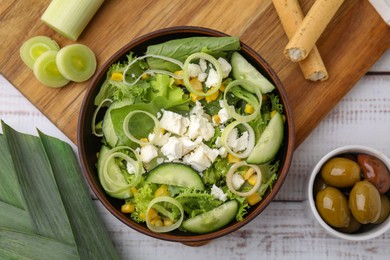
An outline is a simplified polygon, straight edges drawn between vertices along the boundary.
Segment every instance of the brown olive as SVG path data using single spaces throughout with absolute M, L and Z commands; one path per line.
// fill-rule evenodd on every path
M 381 197 L 381 208 L 380 215 L 378 219 L 375 223 L 375 224 L 379 224 L 385 221 L 390 214 L 390 202 L 389 198 L 385 195 L 382 194 Z
M 390 188 L 390 172 L 382 161 L 375 157 L 370 155 L 363 154 L 359 154 L 357 157 L 358 162 L 361 168 L 364 175 L 364 178 L 371 182 L 371 183 L 375 185 L 379 192 L 379 193 L 383 194 L 387 192 Z
M 316 201 L 316 207 L 320 215 L 326 223 L 334 227 L 348 227 L 350 223 L 351 219 L 351 213 L 348 207 L 348 202 L 346 196 L 340 191 L 333 187 L 329 186 L 317 192 Z
M 356 220 L 356 219 L 352 217 L 350 223 L 348 227 L 346 227 L 338 228 L 339 231 L 350 234 L 351 233 L 353 233 L 357 231 L 362 225 L 361 223 Z
M 349 198 L 349 206 L 351 210 L 353 217 L 359 222 L 363 224 L 372 223 L 376 222 L 379 217 L 381 209 L 381 201 L 379 192 L 373 184 L 366 180 L 364 180 L 355 184 L 350 193 Z
M 360 173 L 361 171 L 359 164 L 354 161 L 347 158 L 336 157 L 327 161 L 323 166 L 321 170 L 321 175 L 324 181 L 329 185 L 340 188 L 351 187 L 357 182 L 360 181 L 361 177 Z

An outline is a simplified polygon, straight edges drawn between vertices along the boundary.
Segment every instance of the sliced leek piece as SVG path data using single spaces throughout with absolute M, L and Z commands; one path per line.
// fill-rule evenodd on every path
M 41 17 L 41 20 L 50 27 L 62 35 L 74 41 L 76 41 L 80 35 L 101 5 L 105 0 L 65 0 L 52 0 L 50 4 Z
M 95 55 L 91 49 L 85 45 L 81 44 L 72 44 L 64 47 L 60 49 L 57 55 L 56 61 L 58 69 L 63 76 L 68 79 L 76 82 L 80 82 L 88 80 L 92 76 L 96 70 L 96 59 Z
M 22 59 L 25 64 L 31 69 L 33 69 L 35 61 L 37 60 L 37 58 L 45 52 L 51 50 L 58 51 L 60 48 L 57 42 L 46 36 L 36 36 L 29 39 L 23 43 L 19 50 L 21 59 Z
M 47 51 L 38 57 L 39 58 L 35 61 L 33 70 L 36 77 L 41 83 L 49 87 L 57 88 L 62 87 L 68 84 L 69 80 L 64 77 L 59 71 L 56 62 L 56 58 L 58 51 L 49 50 L 51 51 Z

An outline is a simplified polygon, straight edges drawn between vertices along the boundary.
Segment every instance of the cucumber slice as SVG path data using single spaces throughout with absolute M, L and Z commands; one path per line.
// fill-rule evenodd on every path
M 96 69 L 96 59 L 95 55 L 90 48 L 82 44 L 72 44 L 62 48 L 59 52 L 57 58 L 57 64 L 59 71 L 63 74 L 65 78 L 76 82 L 80 82 L 88 80 L 94 73 Z
M 183 222 L 182 227 L 187 230 L 194 233 L 208 233 L 217 230 L 230 223 L 235 217 L 238 211 L 238 203 L 234 200 L 225 203 L 207 212 L 198 215 Z
M 22 59 L 25 64 L 31 69 L 33 69 L 35 61 L 37 60 L 37 58 L 45 52 L 49 50 L 51 50 L 58 51 L 60 48 L 57 42 L 46 36 L 36 36 L 29 39 L 23 43 L 19 50 L 21 59 Z
M 204 190 L 204 185 L 200 176 L 196 171 L 189 166 L 183 164 L 177 163 L 165 163 L 158 166 L 151 171 L 150 171 L 149 175 L 146 180 L 153 183 L 170 185 L 196 189 L 199 190 Z
M 247 157 L 247 162 L 253 164 L 261 164 L 269 161 L 274 158 L 278 151 L 282 143 L 283 138 L 284 134 L 284 124 L 282 115 L 280 113 L 276 112 L 274 116 L 271 119 L 264 131 L 261 135 L 256 145 L 253 149 L 248 158 Z
M 267 93 L 273 91 L 276 87 L 266 78 L 252 65 L 240 54 L 237 52 L 233 52 L 231 59 L 233 77 L 238 80 L 238 79 L 242 79 L 250 81 L 260 87 L 261 93 Z M 250 93 L 255 93 L 251 86 L 247 85 L 242 85 L 246 90 L 252 92 Z
M 56 64 L 56 58 L 58 51 L 50 50 L 41 54 L 37 59 L 34 64 L 33 70 L 34 74 L 39 81 L 46 86 L 55 88 L 62 87 L 68 84 L 69 80 L 67 79 L 60 73 Z

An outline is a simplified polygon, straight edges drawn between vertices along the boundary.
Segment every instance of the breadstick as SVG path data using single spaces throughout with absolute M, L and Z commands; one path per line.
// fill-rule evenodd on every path
M 288 38 L 291 39 L 301 23 L 304 18 L 302 11 L 298 2 L 298 0 L 272 0 L 275 8 L 278 14 L 285 31 Z M 319 81 L 317 80 L 325 81 L 328 77 L 328 73 L 318 50 L 315 45 L 306 58 L 298 63 L 303 74 L 305 79 L 313 81 Z
M 311 50 L 314 46 L 316 42 L 323 32 L 341 5 L 345 0 L 316 0 L 303 20 L 301 24 L 294 34 L 285 48 L 284 52 L 287 57 L 291 60 L 295 62 L 305 59 Z

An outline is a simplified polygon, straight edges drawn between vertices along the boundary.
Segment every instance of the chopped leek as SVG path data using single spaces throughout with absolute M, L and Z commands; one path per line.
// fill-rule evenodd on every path
M 46 10 L 43 14 L 41 20 L 50 27 L 62 35 L 74 41 L 76 41 L 80 35 L 101 5 L 105 0 L 65 0 L 67 1 L 59 0 L 52 0 L 50 4 Z
M 208 54 L 204 53 L 196 53 L 192 54 L 185 60 L 183 68 L 183 78 L 185 85 L 186 88 L 192 93 L 193 93 L 198 96 L 203 97 L 210 96 L 218 92 L 222 82 L 223 74 L 221 66 L 219 62 L 212 56 Z M 190 82 L 189 72 L 188 71 L 188 67 L 191 61 L 196 59 L 203 59 L 211 63 L 214 67 L 218 75 L 218 79 L 216 85 L 211 88 L 206 93 L 202 91 L 199 91 L 195 89 L 194 88 Z
M 96 69 L 96 59 L 95 55 L 91 49 L 85 45 L 81 44 L 71 44 L 60 49 L 57 56 L 56 61 L 58 69 L 63 76 L 68 79 L 76 82 L 80 82 L 88 80 L 94 73 Z
M 57 88 L 62 87 L 68 84 L 69 80 L 64 77 L 59 71 L 56 62 L 56 58 L 58 51 L 54 51 L 50 50 L 51 51 L 47 51 L 38 57 L 39 58 L 35 61 L 33 70 L 36 77 L 41 83 L 49 87 Z
M 34 65 L 35 62 L 40 55 L 49 50 L 51 50 L 58 51 L 60 48 L 57 42 L 46 36 L 36 36 L 31 38 L 24 42 L 20 48 L 20 54 L 21 58 L 26 65 L 31 69 L 33 69 Z
M 245 197 L 252 195 L 252 194 L 258 190 L 259 190 L 262 180 L 262 173 L 258 165 L 251 164 L 247 164 L 245 161 L 241 161 L 232 165 L 227 174 L 226 175 L 226 183 L 230 191 L 240 196 Z M 244 192 L 236 190 L 234 187 L 232 179 L 234 174 L 240 167 L 244 167 L 242 166 L 246 166 L 254 169 L 257 175 L 256 183 L 253 186 L 249 191 L 244 191 Z

